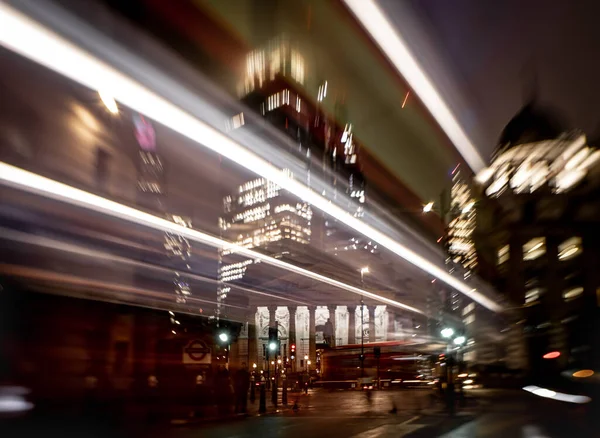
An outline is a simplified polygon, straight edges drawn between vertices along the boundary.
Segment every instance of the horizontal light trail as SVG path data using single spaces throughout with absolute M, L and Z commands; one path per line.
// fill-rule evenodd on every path
M 10 264 L 0 264 L 0 273 L 12 276 L 31 280 L 44 281 L 69 285 L 73 287 L 80 287 L 126 293 L 155 299 L 160 298 L 165 299 L 165 292 L 142 288 L 138 288 L 117 283 L 97 280 L 93 280 L 87 277 L 81 277 L 42 269 Z M 217 306 L 217 302 L 215 301 L 192 297 L 187 297 L 189 301 Z M 246 311 L 247 307 L 228 304 L 222 304 L 226 307 L 234 308 Z
M 182 226 L 173 222 L 84 191 L 4 163 L 0 161 L 0 183 L 29 192 L 74 205 L 164 232 L 174 233 L 195 242 L 230 251 L 247 257 L 282 269 L 380 302 L 385 304 L 419 314 L 424 314 L 421 310 L 362 289 L 307 270 L 283 261 L 239 246 L 202 232 Z
M 105 90 L 109 88 L 115 100 L 149 117 L 188 138 L 212 150 L 275 183 L 358 232 L 377 242 L 405 260 L 449 285 L 490 310 L 500 312 L 502 307 L 464 282 L 452 276 L 444 269 L 360 220 L 303 184 L 293 179 L 290 175 L 254 154 L 227 136 L 169 102 L 155 93 L 101 61 L 5 4 L 0 3 L 0 44 L 94 90 Z M 401 305 L 406 308 L 411 306 Z
M 102 251 L 92 249 L 46 237 L 34 235 L 6 228 L 0 226 L 0 235 L 2 239 L 48 248 L 81 256 L 99 259 L 105 261 L 117 263 L 169 274 L 178 270 L 139 261 Z M 225 282 L 225 284 L 236 290 L 279 300 L 291 302 L 297 305 L 314 305 L 314 303 L 310 303 L 240 286 L 235 284 Z M 220 283 L 218 280 L 186 271 L 184 274 L 186 278 L 216 285 Z
M 582 395 L 577 395 L 569 394 L 558 392 L 544 388 L 539 387 L 534 385 L 529 386 L 523 387 L 523 391 L 524 390 L 533 394 L 541 397 L 553 399 L 559 401 L 578 404 L 583 404 L 591 402 L 592 400 L 590 397 Z
M 410 86 L 421 100 L 473 171 L 477 173 L 485 167 L 485 161 L 460 124 L 423 69 L 413 55 L 404 40 L 373 0 L 343 0 L 347 6 L 371 36 L 398 71 L 406 80 Z

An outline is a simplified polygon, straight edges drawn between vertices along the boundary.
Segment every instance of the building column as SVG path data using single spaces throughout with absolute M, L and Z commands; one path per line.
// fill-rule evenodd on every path
M 315 314 L 316 310 L 316 306 L 308 306 L 309 316 L 309 352 L 308 356 L 312 367 L 316 362 L 316 327 L 315 323 L 316 321 Z
M 396 314 L 388 306 L 387 311 L 386 310 L 388 320 L 387 335 L 387 340 L 389 341 L 396 340 L 396 331 L 395 326 Z
M 329 305 L 328 308 L 329 314 L 329 318 L 331 322 L 333 327 L 333 331 L 332 342 L 330 346 L 330 347 L 334 347 L 337 345 L 336 332 L 337 325 L 336 314 L 337 305 Z
M 348 344 L 356 344 L 356 305 L 347 305 L 348 317 Z
M 247 314 L 247 318 L 248 354 L 248 366 L 250 371 L 254 370 L 253 369 L 253 365 L 255 362 L 258 366 L 258 341 L 256 326 L 256 309 L 254 312 L 250 312 Z
M 277 306 L 273 305 L 269 305 L 271 306 L 268 306 L 269 316 L 269 327 L 273 328 L 277 328 L 278 327 L 276 319 L 276 312 Z
M 289 347 L 291 352 L 291 345 L 296 344 L 296 353 L 294 359 L 290 358 L 291 367 L 293 372 L 295 372 L 297 368 L 297 358 L 298 346 L 296 340 L 296 318 L 297 306 L 291 306 L 287 309 L 289 309 Z
M 369 318 L 368 324 L 369 330 L 369 337 L 368 342 L 375 342 L 376 339 L 375 334 L 375 312 L 376 306 L 367 306 Z

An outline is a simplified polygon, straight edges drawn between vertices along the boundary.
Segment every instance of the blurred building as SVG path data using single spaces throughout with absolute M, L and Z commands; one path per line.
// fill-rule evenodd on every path
M 600 220 L 599 190 L 600 186 L 600 151 L 591 146 L 583 133 L 566 129 L 552 112 L 532 102 L 523 108 L 505 127 L 489 167 L 476 176 L 482 192 L 477 206 L 478 218 L 476 241 L 480 255 L 497 268 L 490 276 L 500 291 L 504 292 L 516 308 L 517 315 L 510 326 L 507 356 L 515 358 L 524 353 L 518 341 L 525 337 L 528 346 L 527 363 L 534 374 L 549 373 L 562 369 L 597 368 L 600 351 L 600 344 L 597 338 L 600 288 L 600 243 L 597 230 Z M 554 359 L 544 359 L 545 354 L 557 352 L 561 355 Z

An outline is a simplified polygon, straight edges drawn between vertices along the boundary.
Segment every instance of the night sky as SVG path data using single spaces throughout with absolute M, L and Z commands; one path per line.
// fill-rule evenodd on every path
M 597 113 L 600 100 L 600 32 L 598 28 L 600 15 L 600 0 L 505 0 L 497 1 L 475 0 L 407 0 L 422 21 L 423 28 L 432 38 L 444 61 L 453 71 L 458 89 L 467 102 L 461 116 L 468 131 L 475 129 L 481 131 L 473 136 L 484 157 L 488 159 L 502 129 L 524 103 L 525 90 L 536 74 L 540 103 L 554 107 L 563 116 L 567 127 L 584 129 L 590 139 L 600 139 L 600 118 Z M 393 1 L 380 0 L 393 13 Z

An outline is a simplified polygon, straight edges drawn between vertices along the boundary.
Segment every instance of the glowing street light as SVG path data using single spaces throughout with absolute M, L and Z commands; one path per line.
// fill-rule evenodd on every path
M 271 342 L 269 345 L 269 349 L 272 351 L 275 351 L 277 347 L 277 344 L 275 342 Z
M 226 343 L 228 341 L 229 337 L 227 333 L 223 332 L 219 334 L 219 340 L 224 343 Z
M 465 343 L 466 339 L 464 336 L 459 336 L 455 338 L 453 342 L 457 345 L 461 345 Z
M 441 332 L 442 337 L 446 338 L 450 338 L 454 334 L 454 330 L 451 328 L 444 328 Z
M 430 202 L 423 206 L 423 211 L 424 213 L 428 213 L 432 211 L 433 210 L 434 202 Z
M 98 91 L 98 93 L 103 103 L 108 110 L 111 114 L 118 114 L 119 110 L 116 102 L 112 96 L 108 94 L 104 91 Z
M 252 366 L 254 370 L 255 369 L 257 368 L 257 364 L 255 363 L 254 362 Z

